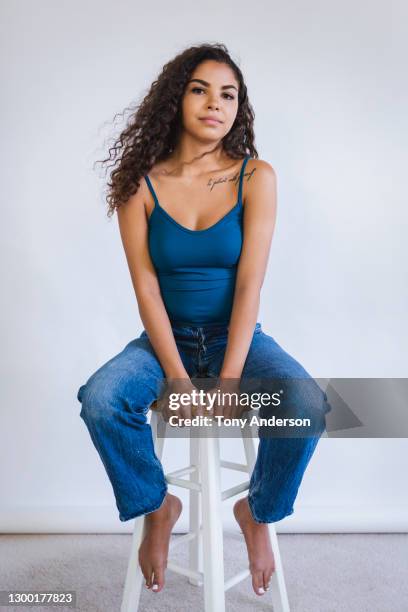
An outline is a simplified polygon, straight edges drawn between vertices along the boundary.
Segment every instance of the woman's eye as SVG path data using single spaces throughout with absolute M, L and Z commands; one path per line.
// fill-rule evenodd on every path
M 199 87 L 195 87 L 191 90 L 192 92 L 199 91 L 204 91 L 204 89 Z M 227 93 L 223 94 L 229 97 L 227 98 L 233 100 L 234 98 L 235 97 Z

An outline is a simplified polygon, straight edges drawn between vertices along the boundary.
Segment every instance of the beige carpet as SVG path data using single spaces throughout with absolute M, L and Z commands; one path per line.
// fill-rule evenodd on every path
M 279 539 L 292 612 L 408 612 L 408 534 L 280 534 Z M 81 612 L 119 612 L 131 539 L 130 535 L 23 535 L 0 535 L 0 590 L 75 590 L 77 594 L 77 609 Z M 193 612 L 204 611 L 202 588 L 189 585 L 188 579 L 167 571 L 165 589 L 157 595 L 143 590 L 139 612 Z M 249 578 L 226 593 L 226 612 L 271 612 L 270 593 L 258 598 L 253 592 Z M 246 552 L 242 536 L 237 533 L 224 533 L 226 579 L 247 565 Z M 9 608 L 0 606 L 1 610 L 70 610 L 65 607 L 46 607 L 32 606 Z M 172 560 L 186 564 L 187 544 L 173 551 Z

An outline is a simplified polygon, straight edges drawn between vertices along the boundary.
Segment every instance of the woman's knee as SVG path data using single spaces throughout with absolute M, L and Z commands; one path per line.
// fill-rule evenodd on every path
M 297 425 L 303 422 L 302 431 L 320 432 L 324 430 L 325 426 L 325 416 L 330 409 L 327 399 L 326 393 L 320 388 L 312 377 L 284 378 L 274 379 L 274 383 L 275 395 L 278 388 L 279 403 L 262 407 L 260 416 L 268 418 L 274 416 L 281 419 L 291 419 L 291 421 L 283 421 L 287 423 L 297 422 Z M 269 385 L 268 390 L 270 394 Z
M 77 394 L 77 398 L 82 404 L 80 416 L 85 419 L 94 421 L 109 420 L 122 412 L 135 415 L 139 418 L 141 414 L 145 415 L 153 401 L 160 395 L 162 380 L 160 372 L 151 367 L 136 367 L 116 368 L 112 363 L 102 367 L 90 377 L 86 384 L 80 387 Z
M 81 386 L 78 392 L 77 396 L 82 405 L 80 415 L 84 420 L 93 421 L 108 420 L 117 408 L 118 402 L 120 402 L 120 392 L 116 385 L 111 384 L 102 377 L 93 375 L 86 384 Z
M 300 379 L 294 379 L 290 385 L 290 392 L 287 398 L 287 410 L 290 416 L 296 419 L 300 419 L 309 424 L 312 431 L 322 431 L 325 427 L 325 415 L 331 409 L 327 401 L 327 396 L 312 377 L 307 377 Z

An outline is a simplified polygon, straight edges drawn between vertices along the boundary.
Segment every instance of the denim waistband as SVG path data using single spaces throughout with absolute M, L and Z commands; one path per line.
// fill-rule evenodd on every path
M 188 338 L 193 339 L 213 338 L 221 336 L 228 336 L 229 323 L 224 324 L 214 323 L 199 325 L 192 325 L 171 323 L 172 330 L 175 337 L 181 339 Z M 262 332 L 261 322 L 257 322 L 254 328 L 254 334 Z M 141 337 L 147 337 L 146 330 L 142 330 Z
M 180 324 L 172 323 L 171 325 L 174 335 L 187 335 L 196 336 L 200 335 L 209 336 L 227 334 L 229 329 L 229 323 L 222 324 L 218 323 L 212 323 L 200 325 Z M 257 322 L 254 328 L 254 333 L 257 333 L 261 331 L 261 323 Z

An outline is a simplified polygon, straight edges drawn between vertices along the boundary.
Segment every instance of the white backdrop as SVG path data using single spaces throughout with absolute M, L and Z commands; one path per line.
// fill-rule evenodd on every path
M 131 103 L 142 98 L 165 62 L 191 43 L 224 42 L 243 70 L 256 116 L 255 126 L 259 155 L 274 166 L 278 179 L 278 218 L 258 316 L 264 329 L 316 377 L 407 377 L 407 293 L 403 228 L 407 221 L 407 84 L 403 77 L 403 59 L 407 51 L 403 28 L 408 12 L 403 2 L 257 2 L 209 2 L 201 10 L 184 2 L 137 3 L 84 0 L 77 2 L 2 0 L 2 183 L 1 266 L 3 271 L 1 481 L 0 527 L 2 531 L 114 531 L 130 531 L 134 522 L 119 522 L 111 486 L 79 412 L 76 390 L 97 369 L 143 330 L 115 218 L 107 220 L 101 172 L 91 170 L 94 160 L 107 156 L 104 141 L 114 130 L 110 119 Z M 400 479 L 408 467 L 407 439 L 322 439 L 309 465 L 295 505 L 295 514 L 278 524 L 278 531 L 403 531 L 408 526 L 408 491 Z M 187 454 L 169 440 L 163 458 L 167 471 L 185 464 Z M 229 458 L 242 452 L 237 439 L 225 444 Z M 233 527 L 230 508 L 225 504 L 225 519 Z M 177 526 L 185 526 L 186 511 Z

